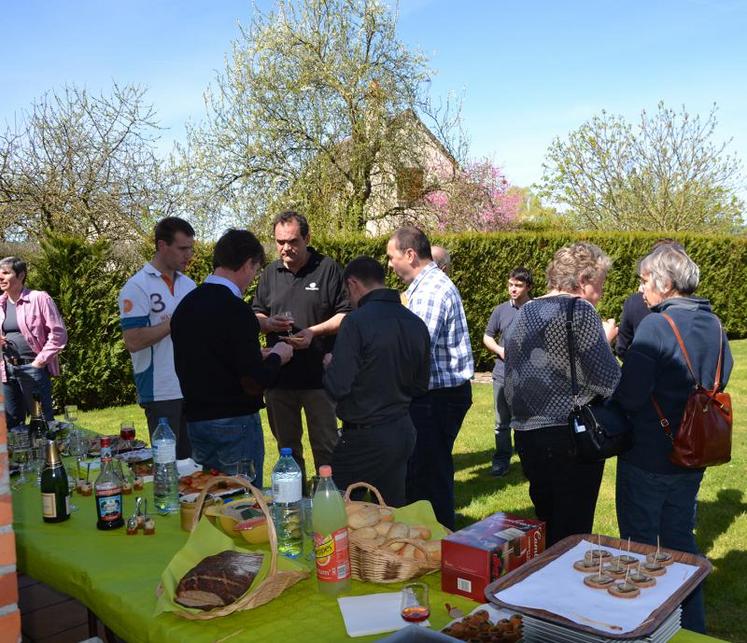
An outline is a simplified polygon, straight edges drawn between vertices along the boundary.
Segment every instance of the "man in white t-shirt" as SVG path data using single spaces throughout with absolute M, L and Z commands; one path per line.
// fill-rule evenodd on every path
M 183 410 L 183 397 L 175 371 L 173 349 L 170 333 L 170 321 L 173 311 L 184 296 L 196 287 L 195 283 L 182 273 L 192 256 L 195 232 L 188 222 L 177 217 L 167 217 L 158 222 L 155 228 L 155 257 L 125 283 L 119 295 L 120 321 L 125 345 L 131 356 L 139 403 L 144 409 L 151 437 L 160 417 L 166 417 L 177 438 L 177 455 L 179 459 L 190 457 L 191 452 Z

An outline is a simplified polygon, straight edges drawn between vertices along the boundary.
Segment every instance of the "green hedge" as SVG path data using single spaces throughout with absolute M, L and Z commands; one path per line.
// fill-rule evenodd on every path
M 54 381 L 55 402 L 58 408 L 67 403 L 76 403 L 87 409 L 135 402 L 135 394 L 129 357 L 122 342 L 117 301 L 119 290 L 152 251 L 149 245 L 143 247 L 144 258 L 122 257 L 104 240 L 93 243 L 59 235 L 49 235 L 37 255 L 26 257 L 30 264 L 29 286 L 50 292 L 60 309 L 69 332 L 69 342 L 61 357 L 65 375 Z M 614 264 L 606 283 L 604 296 L 599 308 L 601 316 L 619 318 L 624 299 L 637 288 L 636 263 L 660 236 L 651 234 L 536 232 L 482 234 L 472 233 L 433 236 L 432 241 L 448 248 L 452 256 L 452 278 L 462 294 L 478 370 L 489 370 L 494 360 L 483 347 L 481 337 L 493 306 L 507 299 L 506 282 L 509 271 L 520 264 L 528 268 L 535 274 L 535 295 L 544 292 L 544 271 L 554 252 L 564 244 L 583 239 L 596 243 L 613 258 Z M 701 270 L 701 286 L 697 293 L 710 299 L 731 338 L 747 337 L 747 240 L 743 237 L 677 235 Z M 342 265 L 360 254 L 373 256 L 385 265 L 387 237 L 369 238 L 357 236 L 334 239 L 315 239 L 314 244 L 320 251 L 333 257 Z M 212 244 L 198 244 L 188 272 L 198 283 L 211 271 Z M 389 286 L 402 289 L 404 285 L 389 271 L 387 277 Z
M 493 307 L 507 299 L 506 284 L 508 274 L 513 267 L 524 266 L 532 271 L 535 279 L 535 296 L 545 292 L 545 269 L 557 249 L 574 241 L 587 240 L 600 246 L 615 261 L 605 284 L 605 293 L 598 310 L 604 318 L 613 317 L 619 321 L 622 305 L 626 297 L 638 288 L 637 263 L 662 235 L 656 234 L 634 233 L 512 232 L 508 233 L 468 233 L 433 236 L 431 241 L 447 248 L 452 258 L 451 276 L 461 293 L 469 326 L 472 345 L 478 370 L 492 369 L 493 357 L 482 345 L 482 335 Z M 701 269 L 701 284 L 697 294 L 711 300 L 714 310 L 721 318 L 730 338 L 747 337 L 747 238 L 710 235 L 677 235 L 675 239 L 681 243 Z M 368 254 L 386 262 L 386 238 L 346 238 L 318 241 L 316 247 L 343 263 L 360 254 Z M 402 289 L 402 285 L 390 271 L 388 278 L 391 285 Z

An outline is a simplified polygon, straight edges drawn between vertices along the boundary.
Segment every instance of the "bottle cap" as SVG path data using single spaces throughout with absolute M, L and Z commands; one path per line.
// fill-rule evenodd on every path
M 290 456 L 292 453 L 292 448 L 287 447 L 283 447 L 280 451 L 280 455 L 283 456 Z
M 332 469 L 330 465 L 324 465 L 319 468 L 319 473 L 320 477 L 331 477 L 332 473 Z

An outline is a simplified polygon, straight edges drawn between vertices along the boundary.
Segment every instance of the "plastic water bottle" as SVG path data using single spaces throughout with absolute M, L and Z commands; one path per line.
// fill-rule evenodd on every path
M 316 567 L 319 593 L 334 595 L 350 590 L 351 572 L 347 523 L 347 516 L 343 500 L 333 480 L 331 467 L 326 465 L 319 468 L 320 480 L 313 497 L 312 524 L 314 539 Z
M 177 512 L 179 508 L 178 495 L 178 475 L 176 467 L 176 439 L 166 417 L 161 417 L 152 437 L 152 446 L 154 466 L 153 498 L 156 509 L 160 514 L 165 514 Z
M 277 533 L 278 550 L 281 555 L 291 558 L 295 558 L 301 555 L 303 548 L 302 513 L 302 471 L 292 456 L 292 448 L 282 448 L 280 458 L 272 471 L 273 519 Z

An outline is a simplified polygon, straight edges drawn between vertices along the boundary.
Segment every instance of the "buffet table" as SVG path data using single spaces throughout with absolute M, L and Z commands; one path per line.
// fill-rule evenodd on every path
M 79 508 L 65 523 L 49 524 L 42 522 L 39 491 L 32 483 L 13 491 L 14 524 L 19 571 L 74 597 L 86 605 L 115 634 L 128 642 L 209 641 L 249 640 L 266 641 L 375 641 L 385 634 L 349 639 L 336 600 L 319 594 L 314 577 L 297 583 L 275 600 L 261 607 L 209 621 L 188 621 L 171 614 L 153 615 L 156 602 L 155 591 L 164 568 L 187 539 L 187 533 L 181 530 L 179 516 L 156 517 L 156 535 L 127 536 L 124 528 L 108 532 L 97 531 L 94 498 L 77 496 L 72 499 Z M 422 579 L 431 587 L 431 627 L 438 630 L 451 620 L 443 606 L 446 601 L 468 612 L 478 605 L 472 601 L 440 591 L 440 575 L 433 574 Z M 352 595 L 398 591 L 402 584 L 382 585 L 353 581 Z M 716 640 L 681 630 L 672 642 L 691 643 Z M 126 513 L 133 512 L 135 495 L 124 496 Z M 147 484 L 143 495 L 150 497 L 153 489 Z

